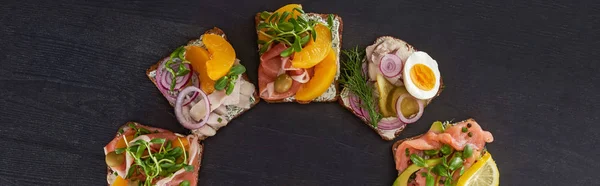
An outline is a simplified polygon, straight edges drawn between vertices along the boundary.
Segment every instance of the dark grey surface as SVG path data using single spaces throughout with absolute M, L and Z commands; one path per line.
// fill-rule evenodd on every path
M 366 46 L 382 35 L 396 36 L 429 53 L 438 61 L 446 86 L 443 94 L 427 108 L 422 119 L 408 127 L 398 140 L 425 132 L 431 122 L 438 120 L 475 118 L 483 127 L 494 134 L 495 141 L 488 146 L 501 172 L 501 185 L 600 185 L 595 171 L 600 169 L 598 143 L 599 133 L 599 55 L 600 7 L 598 1 L 575 2 L 541 1 L 528 2 L 514 1 L 461 1 L 437 3 L 433 1 L 338 1 L 334 2 L 300 1 L 308 12 L 335 13 L 344 18 L 343 47 Z M 218 26 L 226 32 L 239 57 L 249 70 L 250 80 L 257 81 L 257 59 L 253 15 L 260 10 L 273 10 L 285 4 L 279 1 L 191 1 L 172 3 L 160 1 L 49 1 L 11 0 L 0 3 L 0 170 L 0 185 L 105 185 L 105 167 L 102 147 L 111 140 L 120 125 L 131 120 L 180 132 L 186 132 L 177 123 L 170 106 L 144 74 L 146 68 L 189 39 L 196 38 L 208 28 Z M 384 141 L 349 112 L 337 104 L 269 104 L 261 103 L 207 140 L 200 176 L 200 185 L 390 185 L 396 177 L 390 148 L 392 143 Z

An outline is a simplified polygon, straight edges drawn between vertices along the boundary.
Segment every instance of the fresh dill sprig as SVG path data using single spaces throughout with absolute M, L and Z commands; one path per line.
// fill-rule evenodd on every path
M 367 85 L 367 79 L 362 72 L 362 65 L 365 55 L 364 50 L 357 47 L 353 49 L 347 50 L 342 51 L 346 58 L 343 62 L 346 68 L 342 72 L 342 77 L 341 81 L 346 89 L 347 88 L 362 101 L 361 107 L 367 110 L 369 114 L 371 124 L 376 127 L 382 116 L 376 109 L 377 106 L 375 98 L 373 94 L 373 89 Z

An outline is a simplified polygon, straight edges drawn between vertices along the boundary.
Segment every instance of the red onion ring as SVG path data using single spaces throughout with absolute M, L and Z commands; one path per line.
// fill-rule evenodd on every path
M 382 118 L 378 124 L 377 128 L 383 130 L 391 130 L 399 128 L 406 124 L 397 118 Z
M 197 76 L 195 76 L 192 67 L 188 64 L 184 64 L 191 70 L 187 75 L 182 77 L 178 77 L 177 81 L 185 83 L 177 83 L 173 91 L 170 91 L 170 85 L 171 81 L 170 78 L 173 76 L 164 68 L 164 64 L 169 58 L 165 58 L 158 67 L 156 71 L 155 80 L 157 83 L 157 87 L 163 95 L 171 104 L 175 104 L 177 94 L 181 88 L 184 88 L 191 80 L 192 86 L 199 87 L 199 82 L 196 80 Z M 197 93 L 191 97 L 193 98 L 185 102 L 184 106 L 188 105 L 191 101 L 197 97 Z M 165 80 L 167 77 L 169 80 Z M 181 81 L 178 79 L 181 78 Z
M 180 76 L 176 78 L 176 83 L 173 90 L 178 90 L 180 89 L 188 83 L 191 79 L 193 73 L 191 64 L 183 64 L 187 67 L 186 68 L 190 69 L 190 72 L 184 76 Z M 160 85 L 164 87 L 162 88 L 170 89 L 172 82 L 173 75 L 164 69 L 164 65 L 160 65 L 162 66 L 161 72 L 164 74 L 161 74 Z
M 203 126 L 208 120 L 210 113 L 210 103 L 207 96 L 203 91 L 196 87 L 192 86 L 188 86 L 181 91 L 178 96 L 175 105 L 175 111 L 176 117 L 181 124 L 186 128 L 193 130 L 193 129 L 197 129 Z M 196 93 L 201 95 L 202 99 L 202 100 L 206 106 L 206 113 L 202 121 L 196 123 L 192 121 L 186 119 L 182 112 L 184 105 L 183 103 L 186 96 L 187 95 L 192 92 L 196 92 Z M 189 99 L 192 100 L 194 99 Z
M 395 106 L 398 119 L 403 122 L 407 124 L 413 123 L 415 122 L 422 116 L 424 108 L 424 104 L 423 101 L 416 98 L 407 93 L 406 94 L 402 94 L 398 99 Z M 405 118 L 401 111 L 401 104 L 404 99 L 407 99 L 405 98 L 410 98 L 415 100 L 416 101 L 417 101 L 419 108 L 419 110 L 417 114 L 410 118 Z
M 361 105 L 360 100 L 353 94 L 352 93 L 349 97 L 349 99 L 350 105 L 352 109 L 357 115 L 361 117 L 365 117 L 365 113 L 367 115 L 369 114 L 365 112 L 365 110 L 359 105 Z
M 397 76 L 401 74 L 403 64 L 401 58 L 394 54 L 385 54 L 381 59 L 379 66 L 379 69 L 385 77 L 392 78 Z

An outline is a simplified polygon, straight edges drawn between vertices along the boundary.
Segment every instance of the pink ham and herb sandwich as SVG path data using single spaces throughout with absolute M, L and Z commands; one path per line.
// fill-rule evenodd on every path
M 384 36 L 378 38 L 374 43 L 363 50 L 358 48 L 344 51 L 346 57 L 344 61 L 345 68 L 342 72 L 341 77 L 342 90 L 340 94 L 340 103 L 363 121 L 368 126 L 374 130 L 385 140 L 392 140 L 399 135 L 408 124 L 416 122 L 423 114 L 425 107 L 442 92 L 443 84 L 437 62 L 427 53 L 419 51 L 404 41 L 390 36 Z
M 107 179 L 108 185 L 114 186 L 145 185 L 180 185 L 182 186 L 197 185 L 198 179 L 198 175 L 203 151 L 203 147 L 197 135 L 182 135 L 163 129 L 145 126 L 135 122 L 129 122 L 119 129 L 115 138 L 104 147 L 105 160 L 108 168 Z
M 260 57 L 260 64 L 258 70 L 258 78 L 259 94 L 262 99 L 269 103 L 296 102 L 304 104 L 312 102 L 331 102 L 336 101 L 339 93 L 337 82 L 339 74 L 339 56 L 341 44 L 342 26 L 342 18 L 336 15 L 328 14 L 305 13 L 300 4 L 288 4 L 273 12 L 264 11 L 255 15 L 256 30 L 258 37 L 258 45 Z
M 246 74 L 246 69 L 236 57 L 235 51 L 232 46 L 227 40 L 223 31 L 216 27 L 207 31 L 197 39 L 189 41 L 186 45 L 179 47 L 168 56 L 149 68 L 146 73 L 149 78 L 156 86 L 162 94 L 174 108 L 177 119 L 184 127 L 189 129 L 202 140 L 215 134 L 222 127 L 226 126 L 229 122 L 254 106 L 260 101 L 254 84 L 249 81 Z
M 397 179 L 394 181 L 393 186 L 409 186 L 442 185 L 446 186 L 459 185 L 498 185 L 499 179 L 499 173 L 490 153 L 485 148 L 486 143 L 491 143 L 494 139 L 491 133 L 482 129 L 480 125 L 473 119 L 467 119 L 467 120 L 455 123 L 435 121 L 427 133 L 418 136 L 397 141 L 392 148 L 393 154 L 398 175 Z

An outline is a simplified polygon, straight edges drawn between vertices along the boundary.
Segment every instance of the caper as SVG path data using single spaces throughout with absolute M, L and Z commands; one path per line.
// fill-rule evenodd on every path
M 124 162 L 125 158 L 123 153 L 121 154 L 115 154 L 117 153 L 113 151 L 113 152 L 108 153 L 105 158 L 106 164 L 109 166 L 113 167 L 121 165 Z
M 291 77 L 288 75 L 284 73 L 284 74 L 279 75 L 276 79 L 274 83 L 274 88 L 277 93 L 283 93 L 287 91 L 291 88 L 292 82 L 293 81 Z

